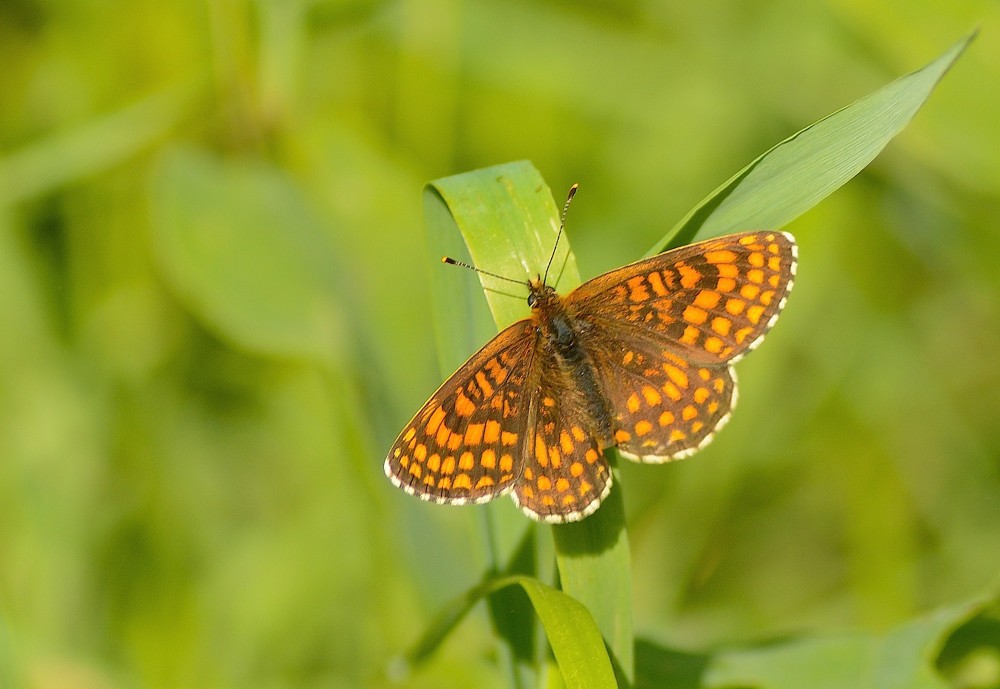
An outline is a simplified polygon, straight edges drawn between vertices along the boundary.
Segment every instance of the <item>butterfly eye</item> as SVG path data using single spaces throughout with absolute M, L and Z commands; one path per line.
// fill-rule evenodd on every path
M 530 293 L 527 298 L 527 303 L 529 307 L 533 307 L 536 301 L 536 297 L 534 293 Z

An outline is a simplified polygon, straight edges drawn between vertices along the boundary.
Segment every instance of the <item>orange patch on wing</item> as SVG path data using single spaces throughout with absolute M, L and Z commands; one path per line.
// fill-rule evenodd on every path
M 717 272 L 720 278 L 737 278 L 739 274 L 739 268 L 734 264 L 730 263 L 728 264 L 721 264 L 717 266 Z
M 467 446 L 475 446 L 479 445 L 482 439 L 484 428 L 484 424 L 470 424 L 466 429 L 464 441 Z
M 493 393 L 493 388 L 483 371 L 478 371 L 475 375 L 475 379 L 481 390 L 485 398 L 486 397 L 490 397 Z
M 712 319 L 711 326 L 713 331 L 723 336 L 727 336 L 733 323 L 729 319 L 722 317 L 716 317 Z
M 736 255 L 733 251 L 727 250 L 716 250 L 714 251 L 709 251 L 704 254 L 704 258 L 708 263 L 715 264 L 723 263 L 724 264 L 732 264 L 736 259 Z
M 496 464 L 496 455 L 494 449 L 489 449 L 484 450 L 480 458 L 480 463 L 484 468 L 491 469 L 495 468 Z
M 649 406 L 656 406 L 660 404 L 662 400 L 662 398 L 657 390 L 650 386 L 644 386 L 641 392 L 646 401 Z
M 540 434 L 535 437 L 535 457 L 537 462 L 543 467 L 548 465 L 548 455 L 546 445 Z
M 666 288 L 663 283 L 659 273 L 657 272 L 652 272 L 647 275 L 647 279 L 655 294 L 662 297 L 668 293 Z
M 447 415 L 443 408 L 438 406 L 430 416 L 425 429 L 427 435 L 436 435 L 437 432 L 441 424 Z
M 702 274 L 697 270 L 683 263 L 678 263 L 677 269 L 681 276 L 680 282 L 682 286 L 689 289 L 695 287 L 702 277 Z
M 685 344 L 693 345 L 697 342 L 700 332 L 698 329 L 692 326 L 685 326 L 684 332 L 680 339 L 681 342 Z
M 475 403 L 471 400 L 461 391 L 459 391 L 455 403 L 455 410 L 458 415 L 462 417 L 470 416 L 477 408 Z
M 687 373 L 681 369 L 669 363 L 663 364 L 663 368 L 669 379 L 680 388 L 686 389 L 689 385 L 689 379 Z
M 714 337 L 707 337 L 704 343 L 704 347 L 709 353 L 718 354 L 722 351 L 724 343 L 721 339 Z
M 705 323 L 707 319 L 708 315 L 706 311 L 690 304 L 685 310 L 683 314 L 684 319 L 689 322 L 698 325 Z
M 702 290 L 695 298 L 694 305 L 704 309 L 715 309 L 721 299 L 721 295 L 717 292 L 709 290 Z

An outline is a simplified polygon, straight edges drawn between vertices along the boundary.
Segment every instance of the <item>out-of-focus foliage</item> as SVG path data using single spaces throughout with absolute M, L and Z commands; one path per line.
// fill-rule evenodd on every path
M 1000 570 L 1000 232 L 1000 90 L 1000 16 L 995 2 L 683 3 L 231 0 L 79 3 L 15 0 L 0 7 L 0 687 L 387 686 L 396 675 L 392 660 L 418 638 L 440 607 L 480 579 L 489 547 L 476 508 L 438 508 L 396 492 L 381 474 L 383 452 L 408 416 L 440 380 L 429 319 L 430 271 L 447 270 L 425 251 L 419 190 L 427 179 L 509 160 L 530 158 L 557 191 L 581 182 L 568 227 L 584 279 L 638 257 L 693 205 L 745 163 L 803 125 L 932 59 L 977 23 L 982 33 L 911 125 L 861 176 L 790 227 L 801 243 L 800 275 L 780 325 L 740 368 L 741 402 L 731 424 L 695 459 L 665 467 L 620 467 L 633 559 L 636 633 L 676 652 L 638 653 L 639 664 L 660 661 L 687 679 L 761 681 L 754 656 L 707 669 L 703 654 L 723 646 L 781 637 L 889 640 L 989 591 Z M 487 618 L 479 611 L 403 683 L 419 687 L 501 687 L 508 683 Z M 947 642 L 936 667 L 965 686 L 988 686 L 1000 676 L 996 610 L 988 608 Z

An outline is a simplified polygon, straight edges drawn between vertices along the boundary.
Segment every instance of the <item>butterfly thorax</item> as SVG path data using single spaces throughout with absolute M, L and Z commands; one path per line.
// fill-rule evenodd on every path
M 537 279 L 529 282 L 530 293 L 528 302 L 532 309 L 532 321 L 535 327 L 538 344 L 536 350 L 542 358 L 541 375 L 549 385 L 564 389 L 570 395 L 579 395 L 577 406 L 586 410 L 591 433 L 597 438 L 602 448 L 612 445 L 612 418 L 603 394 L 598 384 L 595 368 L 581 340 L 586 334 L 586 324 L 574 318 L 562 297 L 551 287 Z

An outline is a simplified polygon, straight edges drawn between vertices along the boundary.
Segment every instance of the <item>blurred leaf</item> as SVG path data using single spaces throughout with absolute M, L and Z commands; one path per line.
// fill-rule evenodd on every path
M 156 254 L 162 268 L 184 302 L 215 332 L 247 349 L 274 356 L 304 357 L 327 362 L 338 359 L 343 349 L 343 324 L 330 274 L 335 260 L 322 228 L 288 178 L 265 164 L 222 161 L 192 149 L 177 149 L 164 156 L 152 183 L 153 227 Z
M 935 660 L 947 637 L 959 624 L 975 615 L 985 605 L 982 599 L 942 609 L 899 626 L 883 634 L 859 633 L 821 638 L 799 639 L 751 649 L 720 653 L 711 663 L 705 675 L 704 687 L 759 687 L 763 689 L 855 689 L 860 686 L 875 689 L 944 689 L 950 685 L 934 670 Z
M 184 117 L 198 91 L 196 86 L 188 84 L 158 92 L 110 114 L 101 116 L 67 131 L 54 133 L 47 139 L 0 158 L 0 206 L 47 193 L 60 186 L 101 171 L 115 165 L 149 147 Z
M 428 222 L 432 245 L 455 251 L 464 248 L 454 240 L 460 234 L 472 263 L 481 269 L 522 281 L 544 273 L 559 230 L 559 212 L 541 175 L 529 162 L 520 161 L 432 181 L 425 197 L 429 205 Z M 625 677 L 631 680 L 633 669 L 630 563 L 620 493 L 616 487 L 597 513 L 577 524 L 556 526 L 554 532 L 562 589 L 584 604 L 594 616 Z M 480 279 L 497 326 L 502 327 L 527 314 L 526 289 L 480 273 Z M 556 250 L 548 280 L 564 294 L 579 283 L 575 260 L 564 234 Z M 445 308 L 446 317 L 438 318 L 441 329 L 464 326 L 455 319 L 456 309 Z M 448 297 L 446 289 L 437 289 L 435 304 L 443 304 Z M 466 295 L 466 304 L 474 303 L 475 293 Z M 448 342 L 460 341 L 460 335 L 445 337 Z
M 696 206 L 649 251 L 648 255 L 703 239 L 749 229 L 782 227 L 817 204 L 860 172 L 909 122 L 926 100 L 938 82 L 976 36 L 974 32 L 960 40 L 941 56 L 924 67 L 839 110 L 798 132 L 760 156 Z
M 513 576 L 488 581 L 471 589 L 447 607 L 407 656 L 407 664 L 414 665 L 427 657 L 440 643 L 479 599 L 509 586 L 519 585 L 528 596 L 541 622 L 567 688 L 591 689 L 617 687 L 611 664 L 600 633 L 593 618 L 584 606 L 570 596 L 528 576 Z
M 663 648 L 648 640 L 638 639 L 636 643 L 636 674 L 635 689 L 699 689 L 703 686 L 701 679 L 711 657 L 706 654 L 695 654 L 672 649 Z
M 587 608 L 573 598 L 534 579 L 526 577 L 516 577 L 516 582 L 522 586 L 531 599 L 541 620 L 567 688 L 583 687 L 618 687 L 601 634 Z

